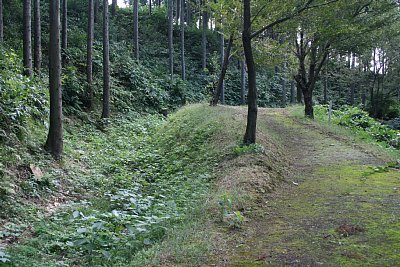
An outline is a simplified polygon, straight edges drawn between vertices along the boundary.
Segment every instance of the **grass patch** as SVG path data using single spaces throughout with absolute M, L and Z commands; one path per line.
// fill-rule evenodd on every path
M 10 266 L 69 266 L 73 265 L 120 266 L 140 266 L 171 261 L 185 265 L 190 261 L 193 267 L 205 260 L 201 257 L 210 249 L 207 235 L 193 235 L 193 230 L 205 218 L 204 211 L 209 208 L 199 204 L 208 199 L 213 178 L 212 170 L 227 156 L 232 154 L 233 148 L 239 143 L 242 124 L 235 120 L 232 110 L 223 107 L 211 108 L 204 105 L 192 105 L 184 108 L 164 121 L 161 117 L 135 115 L 125 118 L 111 120 L 110 125 L 104 130 L 100 130 L 91 123 L 83 123 L 72 120 L 67 122 L 64 160 L 58 165 L 38 154 L 39 165 L 50 178 L 51 183 L 66 183 L 65 188 L 82 200 L 64 206 L 49 216 L 42 211 L 40 217 L 35 220 L 27 217 L 18 219 L 28 222 L 25 228 L 17 231 L 27 237 L 17 238 L 13 245 L 9 245 L 6 253 Z M 11 168 L 16 163 L 9 163 L 6 168 Z M 194 239 L 193 243 L 181 242 Z M 26 163 L 32 161 L 26 156 Z M 166 255 L 176 252 L 173 257 Z M 165 239 L 165 245 L 159 244 Z M 28 205 L 21 205 L 26 210 Z

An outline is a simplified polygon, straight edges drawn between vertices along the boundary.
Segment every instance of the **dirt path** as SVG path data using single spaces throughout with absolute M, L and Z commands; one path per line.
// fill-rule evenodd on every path
M 224 256 L 215 266 L 394 266 L 400 266 L 400 174 L 398 170 L 373 167 L 384 165 L 385 157 L 380 157 L 364 147 L 351 142 L 344 137 L 325 132 L 314 125 L 288 117 L 285 110 L 267 109 L 260 112 L 259 125 L 261 131 L 266 131 L 282 144 L 289 162 L 291 173 L 286 179 L 287 183 L 282 184 L 272 193 L 263 195 L 258 207 L 244 214 L 249 219 L 241 230 L 231 233 L 231 250 L 228 256 Z

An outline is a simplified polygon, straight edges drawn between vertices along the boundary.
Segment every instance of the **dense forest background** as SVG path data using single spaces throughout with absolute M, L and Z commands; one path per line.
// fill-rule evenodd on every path
M 338 0 L 326 6 L 311 2 L 316 6 L 284 23 L 267 29 L 253 44 L 257 67 L 258 105 L 262 107 L 284 107 L 291 103 L 302 102 L 302 95 L 295 80 L 301 61 L 294 41 L 300 41 L 299 29 L 293 26 L 297 21 L 325 17 L 328 28 L 318 22 L 304 23 L 304 31 L 310 32 L 303 41 L 310 42 L 315 34 L 319 34 L 324 41 L 329 41 L 329 50 L 323 62 L 315 62 L 321 65 L 321 70 L 315 76 L 314 104 L 327 104 L 331 99 L 335 107 L 346 105 L 360 106 L 375 118 L 389 120 L 399 116 L 399 67 L 398 52 L 397 7 L 391 1 L 341 4 Z M 111 107 L 114 112 L 126 112 L 132 110 L 147 112 L 159 112 L 163 110 L 172 110 L 187 103 L 209 100 L 217 83 L 223 58 L 224 48 L 229 38 L 228 31 L 235 35 L 240 31 L 240 18 L 233 18 L 222 4 L 190 1 L 185 4 L 185 54 L 181 53 L 181 35 L 179 2 L 173 2 L 173 26 L 172 77 L 169 66 L 167 2 L 145 3 L 139 3 L 139 43 L 140 59 L 135 59 L 133 40 L 134 21 L 131 7 L 122 8 L 112 5 L 110 17 Z M 40 1 L 42 27 L 39 38 L 31 28 L 31 37 L 41 41 L 41 71 L 29 78 L 21 76 L 23 55 L 22 36 L 24 30 L 23 1 L 3 0 L 3 40 L 1 44 L 2 109 L 1 124 L 3 129 L 22 126 L 21 122 L 31 117 L 46 121 L 47 111 L 48 57 L 49 23 L 48 2 Z M 101 104 L 103 80 L 102 40 L 103 36 L 103 9 L 101 1 L 94 1 L 95 26 L 93 52 L 93 91 L 88 90 L 87 71 L 87 52 L 88 2 L 70 0 L 68 4 L 66 21 L 67 25 L 66 44 L 63 44 L 62 89 L 64 113 L 68 115 L 78 115 L 91 110 L 96 111 Z M 228 105 L 237 105 L 246 103 L 246 69 L 240 38 L 235 37 L 221 100 Z M 294 5 L 289 1 L 281 4 L 281 10 L 266 18 L 266 12 L 276 6 L 265 7 L 254 17 L 254 24 L 278 20 L 288 14 Z M 182 54 L 185 59 L 185 77 L 182 76 Z M 338 29 L 343 29 L 338 33 L 332 33 Z M 335 18 L 341 12 L 342 18 Z M 94 107 L 91 100 L 93 93 Z

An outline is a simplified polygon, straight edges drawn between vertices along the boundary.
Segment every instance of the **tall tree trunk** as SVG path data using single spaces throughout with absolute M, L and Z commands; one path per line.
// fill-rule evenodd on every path
M 168 39 L 169 59 L 169 69 L 171 80 L 173 79 L 174 67 L 174 61 L 173 56 L 174 56 L 173 37 L 173 8 L 174 0 L 168 0 Z
M 94 30 L 94 0 L 89 0 L 88 9 L 88 14 L 87 47 L 87 68 L 86 72 L 87 76 L 88 94 L 88 108 L 91 109 L 93 108 L 93 75 L 93 52 Z
M 139 33 L 138 28 L 138 19 L 139 13 L 138 15 L 139 5 L 139 0 L 133 0 L 133 9 L 134 31 L 133 36 L 134 52 L 134 56 L 136 60 L 139 60 L 139 42 L 138 37 Z
M 149 0 L 149 15 L 153 14 L 152 13 L 152 2 L 153 1 Z
M 301 88 L 298 87 L 300 86 L 296 86 L 296 99 L 298 104 L 302 104 L 303 102 L 303 97 L 302 93 Z
M 98 19 L 99 7 L 100 6 L 99 1 L 101 0 L 94 0 L 94 23 L 96 23 Z
M 225 51 L 224 36 L 223 31 L 220 35 L 220 57 L 221 71 L 222 73 L 222 69 L 224 66 L 224 59 Z M 225 79 L 222 79 L 221 90 L 220 96 L 222 105 L 223 104 L 225 104 Z M 229 63 L 229 58 L 227 64 L 228 65 Z M 226 68 L 227 70 L 227 65 Z M 226 69 L 225 72 L 226 74 Z M 224 76 L 225 78 L 225 73 Z M 229 46 L 229 43 L 228 44 Z
M 23 3 L 23 55 L 24 73 L 27 77 L 32 75 L 32 53 L 31 28 L 32 30 L 31 23 L 31 0 L 24 0 Z
M 350 87 L 350 102 L 351 106 L 354 106 L 355 104 L 355 83 L 352 79 Z M 350 66 L 350 71 L 351 75 L 354 75 L 355 62 L 355 58 L 354 54 L 350 54 L 351 65 Z
M 39 74 L 40 73 L 42 57 L 41 46 L 41 19 L 40 4 L 40 0 L 34 0 L 34 67 L 35 71 Z
M 110 118 L 110 70 L 109 63 L 110 65 L 109 56 L 109 23 L 108 4 L 108 0 L 104 0 L 103 5 L 103 107 L 102 114 L 101 118 Z
M 287 103 L 287 94 L 286 81 L 285 74 L 286 76 L 287 65 L 287 61 L 285 58 L 285 61 L 282 66 L 281 84 L 282 88 L 282 102 L 281 106 L 284 107 L 286 107 Z
M 181 0 L 177 0 L 176 3 L 176 25 L 179 25 L 180 14 L 181 10 Z
M 208 14 L 206 8 L 206 4 L 205 0 L 203 0 L 203 4 L 202 19 L 202 59 L 202 69 L 205 70 L 207 66 L 207 38 L 208 20 Z
M 325 67 L 324 87 L 323 91 L 324 97 L 324 104 L 327 104 L 328 102 L 328 77 L 329 79 L 328 74 L 328 69 L 329 55 L 328 55 L 326 60 Z
M 49 51 L 49 69 L 50 101 L 50 119 L 49 130 L 45 146 L 46 150 L 50 152 L 55 159 L 60 159 L 63 152 L 63 136 L 62 113 L 62 103 L 61 80 L 61 61 L 60 38 L 60 12 L 59 14 L 60 6 L 60 0 L 52 0 L 50 3 L 50 28 Z
M 68 21 L 67 23 L 68 17 L 68 9 L 67 4 L 68 0 L 63 0 L 62 3 L 63 3 L 62 8 L 62 15 L 63 13 L 62 20 L 62 67 L 64 67 L 65 68 L 67 64 L 67 47 L 68 43 L 67 39 L 68 33 L 67 34 L 68 26 Z
M 246 74 L 245 61 L 243 60 L 241 60 L 241 65 L 240 63 L 241 71 L 241 82 L 240 99 L 240 104 L 243 105 L 245 104 L 245 98 L 246 78 Z
M 290 93 L 290 103 L 293 104 L 296 102 L 295 87 L 295 81 L 293 80 L 291 80 Z
M 311 88 L 303 88 L 304 101 L 305 107 L 305 116 L 309 118 L 314 119 L 313 105 L 312 92 L 314 91 L 309 89 Z
M 188 2 L 187 0 L 186 7 L 186 16 L 187 26 L 190 27 L 192 26 L 192 9 L 190 0 Z
M 186 80 L 186 76 L 185 55 L 185 31 L 184 12 L 185 0 L 180 0 L 181 2 L 180 6 L 181 6 L 180 18 L 181 28 L 181 72 L 182 80 Z M 178 2 L 180 1 L 178 0 L 177 0 Z
M 4 28 L 3 11 L 3 3 L 2 1 L 4 0 L 0 0 L 0 42 L 3 42 L 4 40 Z
M 246 58 L 246 62 L 248 71 L 248 111 L 246 131 L 244 136 L 243 143 L 247 145 L 255 143 L 256 139 L 256 135 L 257 115 L 258 111 L 257 104 L 256 74 L 251 41 L 251 15 L 250 4 L 251 0 L 243 0 L 243 28 L 242 37 L 244 53 Z
M 305 116 L 314 119 L 313 104 L 313 93 L 315 86 L 317 80 L 328 55 L 329 51 L 330 44 L 326 43 L 322 47 L 317 41 L 318 39 L 315 35 L 312 41 L 304 39 L 304 32 L 300 31 L 299 37 L 296 41 L 296 55 L 299 61 L 298 73 L 295 77 L 297 84 L 298 89 L 301 89 L 304 97 L 305 111 Z M 306 60 L 308 57 L 308 64 L 306 64 Z M 307 71 L 306 65 L 309 69 Z
M 219 76 L 219 78 L 216 89 L 214 92 L 213 98 L 211 102 L 212 107 L 213 106 L 217 105 L 219 99 L 223 91 L 223 86 L 226 73 L 228 67 L 230 54 L 233 43 L 233 34 L 231 34 L 229 39 L 227 48 L 224 54 L 223 61 L 221 68 L 221 72 Z
M 115 18 L 117 5 L 117 0 L 112 0 L 111 13 L 113 18 L 114 16 Z

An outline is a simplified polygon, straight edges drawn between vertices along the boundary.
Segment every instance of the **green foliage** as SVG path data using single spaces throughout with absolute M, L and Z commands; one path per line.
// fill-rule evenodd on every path
M 332 121 L 337 124 L 359 131 L 362 131 L 366 133 L 377 141 L 382 142 L 390 146 L 395 148 L 400 149 L 400 131 L 395 130 L 378 122 L 374 119 L 369 116 L 368 113 L 357 107 L 345 106 L 338 110 L 334 110 L 332 116 Z M 318 117 L 324 116 L 326 117 L 328 106 L 316 106 L 315 111 Z
M 45 263 L 52 266 L 59 265 L 68 265 L 112 266 L 119 264 L 125 266 L 134 259 L 136 253 L 151 246 L 162 239 L 171 226 L 185 219 L 197 205 L 198 201 L 206 197 L 211 179 L 211 170 L 224 152 L 215 148 L 214 139 L 224 126 L 209 114 L 215 111 L 200 105 L 185 109 L 173 115 L 166 121 L 160 116 L 142 116 L 136 113 L 130 113 L 126 118 L 110 120 L 108 127 L 103 132 L 85 121 L 66 124 L 65 151 L 64 161 L 68 168 L 68 183 L 73 184 L 69 189 L 72 195 L 82 195 L 85 191 L 91 198 L 66 206 L 48 218 L 40 218 L 32 225 L 32 237 L 24 243 L 8 250 L 9 258 L 14 265 L 41 266 Z M 61 183 L 58 170 L 49 173 L 51 184 Z M 22 232 L 14 227 L 10 230 L 3 230 L 7 235 L 16 236 Z M 232 213 L 232 221 L 239 225 L 242 217 L 240 213 Z M 40 191 L 36 191 L 35 199 L 43 196 Z M 29 186 L 28 191 L 34 193 Z
M 48 103 L 47 91 L 43 83 L 40 79 L 35 77 L 29 78 L 22 75 L 22 71 L 21 60 L 14 51 L 0 48 L 0 142 L 4 142 L 14 137 L 23 138 L 26 129 L 26 125 L 29 120 L 33 119 L 37 121 L 43 122 L 48 110 L 47 101 Z
M 239 145 L 235 147 L 234 147 L 233 151 L 236 156 L 241 156 L 239 155 L 254 153 L 264 153 L 264 148 L 262 145 L 258 144 L 251 144 L 249 145 Z
M 231 196 L 227 193 L 221 195 L 219 200 L 218 202 L 220 209 L 221 220 L 227 223 L 229 227 L 236 228 L 240 228 L 241 226 L 244 222 L 244 217 L 241 213 L 240 211 L 234 211 L 233 208 L 232 200 Z

